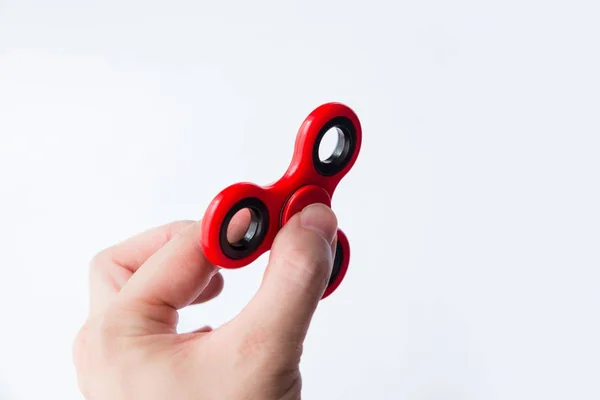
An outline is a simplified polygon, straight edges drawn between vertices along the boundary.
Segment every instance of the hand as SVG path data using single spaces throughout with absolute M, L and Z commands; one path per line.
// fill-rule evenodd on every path
M 261 287 L 246 307 L 233 320 L 214 330 L 206 326 L 191 333 L 177 334 L 178 310 L 191 304 L 203 303 L 219 295 L 223 287 L 223 278 L 218 268 L 207 261 L 199 247 L 200 224 L 196 222 L 177 222 L 148 231 L 100 252 L 93 260 L 91 266 L 91 293 L 89 318 L 76 337 L 74 345 L 74 359 L 81 391 L 88 400 L 217 399 L 222 400 L 251 399 L 299 399 L 301 391 L 300 361 L 303 343 L 312 317 L 330 277 L 335 248 L 336 217 L 328 207 L 319 204 L 310 206 L 292 218 L 279 232 L 273 245 Z

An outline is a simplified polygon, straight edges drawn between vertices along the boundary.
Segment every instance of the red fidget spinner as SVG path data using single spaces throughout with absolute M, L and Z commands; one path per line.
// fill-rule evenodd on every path
M 331 208 L 331 199 L 338 184 L 353 166 L 357 158 L 361 147 L 362 131 L 358 116 L 348 107 L 339 103 L 327 103 L 313 110 L 303 122 L 298 132 L 292 160 L 285 174 L 276 182 L 267 186 L 261 186 L 246 182 L 233 184 L 219 193 L 208 206 L 202 221 L 201 244 L 206 257 L 213 264 L 228 269 L 234 269 L 248 265 L 270 249 L 276 235 L 281 228 L 293 215 L 312 203 L 323 203 Z M 336 253 L 331 277 L 322 298 L 329 296 L 339 286 L 345 275 L 349 264 L 350 250 L 348 239 L 342 231 L 338 230 L 338 239 Z M 229 224 L 235 214 L 244 209 L 249 209 L 251 217 L 249 225 L 243 237 L 231 244 L 227 236 Z M 319 147 L 324 136 L 330 129 L 336 129 L 338 134 L 338 142 L 331 156 L 324 161 L 319 158 Z

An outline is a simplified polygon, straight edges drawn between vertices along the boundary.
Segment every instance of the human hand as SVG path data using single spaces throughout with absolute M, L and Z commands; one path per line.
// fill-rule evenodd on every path
M 214 330 L 206 326 L 191 333 L 177 334 L 178 310 L 192 304 L 203 303 L 219 295 L 223 287 L 223 278 L 218 268 L 207 261 L 199 247 L 200 223 L 191 221 L 177 222 L 145 232 L 101 252 L 92 260 L 90 278 L 90 315 L 74 341 L 74 358 L 80 390 L 88 400 L 155 399 L 217 399 L 221 400 L 254 399 L 299 399 L 301 391 L 300 360 L 304 341 L 310 322 L 330 277 L 336 243 L 337 219 L 329 207 L 319 204 L 310 206 L 292 218 L 279 232 L 273 245 L 261 286 L 255 296 L 233 320 Z

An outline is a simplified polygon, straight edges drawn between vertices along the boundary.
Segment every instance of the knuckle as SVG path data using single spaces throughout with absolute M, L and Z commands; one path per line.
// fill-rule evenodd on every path
M 89 335 L 89 326 L 86 322 L 77 333 L 74 339 L 72 351 L 73 359 L 75 366 L 79 367 L 83 365 L 83 357 L 86 352 L 87 343 Z
M 107 389 L 101 387 L 102 381 L 98 376 L 107 376 L 118 377 L 131 375 L 131 371 L 125 369 L 124 360 L 124 348 L 119 348 L 119 338 L 116 334 L 114 319 L 109 315 L 104 314 L 88 320 L 80 329 L 75 336 L 73 344 L 73 356 L 78 388 L 85 398 L 91 398 L 99 393 L 103 392 Z
M 90 343 L 91 330 L 89 322 L 86 322 L 76 334 L 73 344 L 73 362 L 76 374 L 76 382 L 79 389 L 86 399 L 91 396 L 90 389 L 93 378 L 93 370 L 95 366 L 94 354 L 92 354 L 94 347 L 93 343 Z
M 96 327 L 95 331 L 96 335 L 96 339 L 100 348 L 106 353 L 110 353 L 114 346 L 112 345 L 119 336 L 119 330 L 118 321 L 114 315 L 114 313 L 105 313 L 98 317 L 96 321 Z
M 86 322 L 76 337 L 74 346 L 75 356 L 81 361 L 89 357 L 96 358 L 111 358 L 113 354 L 118 354 L 118 350 L 115 345 L 118 338 L 118 328 L 113 317 L 109 314 L 102 314 Z
M 111 259 L 112 255 L 112 248 L 105 248 L 94 255 L 90 261 L 89 264 L 90 269 L 93 271 L 101 270 L 105 268 L 107 264 Z

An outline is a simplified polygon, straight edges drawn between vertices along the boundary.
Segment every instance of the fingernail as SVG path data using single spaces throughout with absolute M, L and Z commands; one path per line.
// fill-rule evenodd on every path
M 305 228 L 309 229 L 317 233 L 326 239 L 329 244 L 331 244 L 337 232 L 337 218 L 330 208 L 323 204 L 318 203 L 307 206 L 301 213 L 300 218 L 301 225 Z

